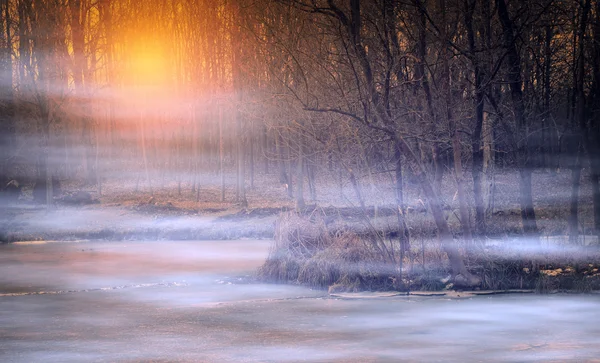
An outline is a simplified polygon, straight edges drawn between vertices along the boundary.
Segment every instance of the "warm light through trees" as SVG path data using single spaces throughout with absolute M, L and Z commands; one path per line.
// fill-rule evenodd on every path
M 142 42 L 143 43 L 132 47 L 131 53 L 128 57 L 131 63 L 130 82 L 135 85 L 157 87 L 155 88 L 170 87 L 172 84 L 170 74 L 171 67 L 167 62 L 167 55 L 163 48 L 163 45 L 157 42 Z
M 341 0 L 230 1 L 220 0 L 7 0 L 0 2 L 0 48 L 2 140 L 3 154 L 0 179 L 24 178 L 43 186 L 45 200 L 51 205 L 53 179 L 77 180 L 100 189 L 104 179 L 118 177 L 134 181 L 136 191 L 149 191 L 175 181 L 180 195 L 186 188 L 197 201 L 201 198 L 203 174 L 220 175 L 223 199 L 246 205 L 246 187 L 252 187 L 259 168 L 283 186 L 301 210 L 309 196 L 317 203 L 319 178 L 350 189 L 352 202 L 366 208 L 364 189 L 376 194 L 382 179 L 396 197 L 378 204 L 394 204 L 398 212 L 397 236 L 405 253 L 411 243 L 404 196 L 408 178 L 418 185 L 433 214 L 441 237 L 449 247 L 453 238 L 440 189 L 445 176 L 451 175 L 458 200 L 462 234 L 476 238 L 486 234 L 486 220 L 493 211 L 494 168 L 518 167 L 521 177 L 519 202 L 524 230 L 534 237 L 538 232 L 531 188 L 532 170 L 555 171 L 574 160 L 573 184 L 580 179 L 577 169 L 590 167 L 595 197 L 595 227 L 600 231 L 600 165 L 598 160 L 600 92 L 600 1 L 564 2 L 560 1 L 452 0 L 435 1 Z M 225 194 L 225 173 L 236 175 L 233 197 Z M 455 269 L 466 275 L 456 249 L 447 248 Z M 578 188 L 573 189 L 572 223 L 576 234 Z

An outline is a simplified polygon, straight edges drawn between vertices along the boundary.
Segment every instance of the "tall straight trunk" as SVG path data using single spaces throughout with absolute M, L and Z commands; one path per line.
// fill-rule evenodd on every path
M 457 124 L 452 111 L 452 103 L 451 76 L 449 66 L 449 55 L 447 43 L 448 39 L 447 31 L 446 8 L 446 0 L 440 0 L 440 6 L 442 13 L 442 39 L 443 43 L 442 48 L 442 79 L 440 83 L 442 88 L 442 92 L 445 96 L 444 106 L 446 110 L 446 117 L 450 130 L 452 130 L 452 141 L 454 165 L 454 174 L 456 180 L 462 231 L 464 240 L 470 244 L 472 240 L 470 221 L 466 194 L 464 188 L 464 181 L 462 163 L 462 153 L 459 133 Z
M 594 224 L 594 228 L 595 232 L 600 240 L 600 166 L 597 165 L 593 167 L 591 176 L 593 199 Z M 597 138 L 600 140 L 600 137 Z M 595 157 L 598 158 L 598 156 Z
M 373 174 L 369 165 L 367 151 L 362 141 L 358 134 L 358 130 L 353 130 L 352 132 L 355 140 L 360 149 L 361 160 L 364 166 L 362 167 L 366 168 L 367 175 L 369 179 L 370 189 L 374 196 L 376 192 L 375 189 L 375 183 L 373 178 Z M 375 202 L 374 209 L 374 215 L 377 219 L 378 206 Z M 357 163 L 357 167 L 360 167 L 360 164 Z
M 146 180 L 149 190 L 152 195 L 153 191 L 150 174 L 148 157 L 147 155 L 146 134 L 145 127 L 146 121 L 144 116 L 146 116 L 144 111 L 140 111 L 140 118 L 139 123 L 141 138 L 141 144 L 142 154 L 144 165 Z
M 225 202 L 225 185 L 224 162 L 224 150 L 223 127 L 223 112 L 222 107 L 223 106 L 219 105 L 219 111 L 218 109 L 219 115 L 218 123 L 219 131 L 219 170 L 220 174 L 221 194 L 221 202 Z
M 88 157 L 87 164 L 91 165 L 92 173 L 88 176 L 92 184 L 96 184 L 98 195 L 101 195 L 102 187 L 100 183 L 102 177 L 100 167 L 101 167 L 100 158 L 101 147 L 100 144 L 101 128 L 100 123 L 94 123 L 96 116 L 96 109 L 93 100 L 89 99 L 87 103 L 88 113 L 87 112 L 88 130 L 89 131 L 88 138 L 89 142 Z M 94 72 L 98 67 L 98 58 L 94 56 L 90 58 L 90 65 L 84 67 L 86 83 L 94 84 L 98 84 L 98 81 Z M 96 42 L 90 42 L 89 53 L 95 56 L 98 52 Z M 84 53 L 84 61 L 86 59 Z M 65 54 L 67 51 L 65 48 Z
M 544 90 L 543 94 L 544 98 L 544 114 L 542 118 L 542 151 L 543 163 L 542 167 L 547 168 L 552 168 L 554 165 L 554 147 L 551 136 L 552 134 L 550 124 L 552 110 L 551 109 L 551 95 L 552 87 L 551 83 L 552 63 L 552 41 L 554 36 L 554 32 L 551 25 L 546 25 L 545 31 L 544 48 Z
M 463 235 L 463 239 L 468 243 L 472 243 L 472 235 L 468 204 L 464 184 L 465 184 L 464 179 L 462 163 L 462 157 L 461 146 L 458 132 L 454 131 L 452 139 L 454 164 L 454 169 L 457 187 L 457 191 L 459 202 L 459 212 L 461 219 L 461 227 Z
M 306 208 L 304 197 L 304 166 L 305 162 L 304 149 L 304 138 L 302 134 L 303 130 L 299 130 L 300 134 L 299 136 L 298 149 L 298 155 L 296 165 L 296 211 L 300 212 Z M 302 128 L 302 122 L 301 125 Z
M 262 142 L 263 140 L 262 146 L 263 150 L 262 155 L 263 159 L 264 171 L 265 174 L 269 174 L 269 138 L 268 131 L 266 125 L 263 124 L 262 129 L 262 138 L 263 136 Z M 263 122 L 264 124 L 264 119 Z
M 495 169 L 496 161 L 495 145 L 494 147 L 495 123 L 488 117 L 490 116 L 484 110 L 483 115 L 482 135 L 483 151 L 483 173 L 484 193 L 485 215 L 493 214 L 495 208 L 496 190 Z M 490 52 L 494 50 L 494 42 L 492 39 L 492 4 L 488 1 L 482 1 L 480 4 L 482 20 L 479 31 L 482 35 L 482 42 L 484 47 L 489 50 L 483 73 L 491 73 L 492 69 L 491 58 Z M 485 94 L 490 96 L 484 98 L 487 100 L 494 100 L 499 91 L 499 85 L 490 86 L 488 81 Z M 497 119 L 502 120 L 502 113 L 499 112 Z M 497 105 L 492 105 L 493 108 L 497 110 Z
M 70 21 L 73 55 L 72 70 L 75 96 L 78 100 L 79 110 L 81 115 L 80 117 L 83 158 L 82 163 L 84 167 L 86 182 L 93 183 L 96 181 L 91 146 L 93 143 L 91 137 L 91 123 L 89 113 L 89 102 L 86 89 L 87 80 L 85 78 L 87 71 L 85 51 L 85 44 L 84 25 L 85 15 L 81 0 L 69 0 L 69 7 L 71 15 L 71 23 Z
M 254 152 L 254 141 L 253 134 L 252 130 L 254 129 L 254 124 L 250 124 L 251 131 L 249 137 L 248 135 L 249 156 L 248 154 L 249 162 L 249 168 L 250 188 L 253 189 L 254 187 L 254 169 L 255 165 L 254 161 L 255 157 Z
M 350 181 L 356 196 L 363 211 L 365 211 L 366 207 L 363 195 L 362 194 L 361 187 L 357 179 L 353 169 L 349 167 L 345 167 L 348 172 Z
M 485 197 L 484 203 L 486 216 L 494 212 L 495 204 L 495 187 L 494 164 L 495 166 L 494 157 L 494 150 L 493 127 L 492 123 L 488 116 L 488 114 L 484 112 L 483 119 L 482 135 L 483 151 L 482 150 L 483 157 L 483 177 L 484 189 L 483 193 Z
M 439 197 L 433 188 L 431 183 L 427 179 L 425 173 L 417 167 L 415 167 L 416 175 L 420 183 L 424 196 L 426 197 L 438 231 L 438 235 L 442 243 L 443 250 L 447 255 L 450 262 L 453 277 L 455 278 L 461 274 L 465 280 L 460 282 L 471 287 L 481 283 L 481 279 L 471 273 L 467 270 L 462 257 L 450 231 L 443 212 Z M 406 149 L 407 145 L 405 144 L 402 146 Z
M 31 36 L 28 24 L 32 10 L 32 0 L 27 1 L 19 1 L 18 6 L 18 12 L 19 24 L 18 28 L 19 38 L 19 84 L 29 84 L 30 78 L 28 73 L 31 66 L 31 51 L 30 44 Z
M 482 184 L 483 174 L 483 157 L 484 150 L 482 146 L 482 135 L 484 116 L 484 100 L 483 77 L 479 57 L 477 53 L 473 23 L 473 14 L 475 10 L 476 0 L 465 0 L 466 9 L 464 21 L 467 34 L 470 55 L 473 66 L 474 78 L 474 90 L 475 94 L 474 103 L 474 128 L 471 136 L 472 158 L 472 168 L 471 172 L 473 181 L 473 185 L 475 209 L 475 223 L 478 236 L 484 236 L 486 232 L 485 217 L 485 211 Z
M 517 162 L 519 170 L 520 182 L 520 198 L 521 216 L 524 234 L 531 237 L 538 236 L 538 231 L 533 201 L 531 179 L 532 181 L 532 167 L 531 162 L 527 121 L 525 115 L 525 107 L 523 98 L 521 72 L 521 60 L 516 47 L 516 42 L 513 23 L 510 18 L 507 6 L 505 0 L 497 0 L 498 15 L 502 25 L 504 46 L 507 51 L 507 59 L 508 67 L 507 80 L 510 87 L 512 101 L 516 124 L 517 135 L 522 136 L 517 141 Z
M 192 130 L 191 134 L 192 142 L 192 152 L 191 169 L 192 175 L 191 182 L 192 186 L 191 190 L 192 194 L 195 194 L 198 181 L 199 165 L 199 145 L 198 147 L 199 139 L 199 128 L 197 114 L 197 106 L 194 104 L 192 107 L 191 114 Z
M 289 177 L 287 187 L 288 195 L 290 198 L 294 198 L 294 188 L 293 175 L 294 175 L 292 163 L 291 147 L 288 141 L 288 143 L 285 147 L 286 152 L 284 160 L 284 164 L 286 169 L 286 173 Z M 287 140 L 291 140 L 290 124 L 287 120 Z
M 584 84 L 585 77 L 584 73 L 585 69 L 585 36 L 588 20 L 588 16 L 591 6 L 591 0 L 585 0 L 582 7 L 579 22 L 579 28 L 577 33 L 575 46 L 576 48 L 575 53 L 577 53 L 574 78 L 574 92 L 576 100 L 575 112 L 573 114 L 573 126 L 572 155 L 569 156 L 575 158 L 572 168 L 572 183 L 569 222 L 569 238 L 572 243 L 576 243 L 578 239 L 578 229 L 579 225 L 578 216 L 578 207 L 580 183 L 581 171 L 581 161 L 582 133 L 586 123 Z
M 46 206 L 47 210 L 52 209 L 53 205 L 53 190 L 54 192 L 53 183 L 53 177 L 52 168 L 50 164 L 51 142 L 51 137 L 50 132 L 51 132 L 49 111 L 48 109 L 49 105 L 45 105 L 45 110 L 41 113 L 43 114 L 42 118 L 43 126 L 42 126 L 44 130 L 43 135 L 44 140 L 43 143 L 44 147 L 43 158 L 43 170 L 42 179 L 45 180 L 45 186 Z
M 241 112 L 237 109 L 235 114 L 236 120 L 236 128 L 237 150 L 237 155 L 238 177 L 237 182 L 238 198 L 238 202 L 242 208 L 246 208 L 248 204 L 246 197 L 245 178 L 245 164 L 246 160 L 245 155 L 245 143 L 243 131 L 243 125 Z M 241 102 L 241 97 L 238 96 L 238 102 L 242 103 Z
M 414 0 L 416 6 L 419 10 L 418 27 L 418 34 L 417 49 L 418 61 L 415 67 L 415 77 L 418 82 L 417 85 L 423 88 L 425 96 L 427 111 L 433 122 L 435 119 L 433 104 L 433 99 L 429 83 L 429 79 L 425 71 L 426 66 L 427 46 L 426 36 L 427 34 L 427 15 L 425 11 L 427 0 Z
M 8 0 L 2 0 L 0 3 L 0 25 L 6 25 L 0 31 L 0 134 L 0 152 L 2 155 L 0 158 L 0 188 L 3 188 L 9 177 L 12 177 L 11 172 L 11 162 L 15 147 L 16 142 L 15 138 L 16 134 L 15 129 L 14 105 L 12 52 L 11 21 Z
M 108 88 L 112 91 L 109 97 L 109 124 L 110 146 L 110 151 L 109 156 L 111 160 L 115 159 L 118 134 L 118 131 L 116 125 L 116 98 L 114 93 L 115 89 L 114 52 L 113 51 L 114 44 L 113 39 L 113 30 L 111 0 L 100 0 L 98 4 L 101 20 L 106 38 L 106 42 L 105 46 Z
M 237 201 L 242 208 L 248 207 L 248 203 L 246 198 L 245 179 L 245 165 L 246 161 L 245 152 L 245 144 L 244 131 L 241 108 L 244 97 L 244 87 L 246 83 L 243 77 L 242 66 L 243 49 L 242 45 L 241 22 L 241 13 L 238 3 L 232 1 L 232 15 L 231 36 L 232 62 L 231 62 L 233 82 L 235 97 L 235 109 L 234 113 L 235 121 L 235 125 L 237 160 L 237 186 L 236 191 Z
M 403 173 L 402 146 L 395 142 L 391 144 L 395 161 L 395 178 L 396 200 L 396 211 L 398 226 L 398 234 L 400 249 L 400 254 L 398 264 L 398 272 L 397 285 L 401 287 L 403 280 L 404 260 L 407 253 L 409 258 L 409 268 L 413 266 L 410 256 L 410 235 L 406 220 L 406 208 L 404 200 L 403 184 L 404 182 Z M 388 35 L 391 39 L 393 54 L 397 55 L 402 54 L 398 32 L 396 18 L 396 2 L 387 0 L 384 4 L 386 8 L 387 26 Z M 397 64 L 396 69 L 396 76 L 398 80 L 404 80 L 403 68 Z M 420 40 L 424 42 L 424 29 L 420 29 Z M 424 50 L 420 50 L 422 56 L 420 64 L 424 65 Z M 424 73 L 424 69 L 420 69 L 421 73 Z
M 444 155 L 442 153 L 442 149 L 440 144 L 436 142 L 431 149 L 433 164 L 434 186 L 439 195 L 441 195 L 442 189 L 443 178 L 445 169 Z
M 593 23 L 593 55 L 591 64 L 593 72 L 593 80 L 590 95 L 591 116 L 589 122 L 589 127 L 587 121 L 581 125 L 582 131 L 586 134 L 584 139 L 590 163 L 593 200 L 594 222 L 594 230 L 600 240 L 600 140 L 600 1 L 595 0 L 593 13 L 595 17 Z
M 59 70 L 57 62 L 57 27 L 53 24 L 47 27 L 43 25 L 49 24 L 48 20 L 56 15 L 57 8 L 45 7 L 37 0 L 33 5 L 29 2 L 26 16 L 37 21 L 31 23 L 31 33 L 35 35 L 32 39 L 32 47 L 31 60 L 35 60 L 35 65 L 38 71 L 35 84 L 31 84 L 36 94 L 39 117 L 37 128 L 38 137 L 40 137 L 40 145 L 38 157 L 38 173 L 36 183 L 34 187 L 34 198 L 36 198 L 36 188 L 38 201 L 46 203 L 47 209 L 51 209 L 53 202 L 53 193 L 52 182 L 53 168 L 50 163 L 51 157 L 51 134 L 52 109 L 54 105 L 52 98 L 59 80 L 56 75 Z M 33 73 L 30 68 L 26 70 L 31 73 L 27 74 L 33 81 Z
M 95 146 L 96 144 L 94 167 L 96 172 L 95 174 L 96 178 L 97 192 L 98 196 L 102 196 L 102 180 L 104 168 L 101 166 L 102 162 L 100 152 L 101 148 L 100 147 L 100 137 L 99 130 L 96 130 L 95 135 Z
M 426 37 L 428 32 L 427 27 L 427 16 L 426 12 L 427 0 L 413 0 L 418 10 L 418 22 L 417 24 L 418 30 L 417 51 L 418 61 L 415 66 L 415 78 L 417 81 L 413 92 L 417 100 L 417 111 L 420 112 L 424 109 L 418 90 L 422 88 L 425 98 L 425 109 L 430 119 L 430 132 L 436 133 L 435 126 L 437 123 L 437 116 L 433 104 L 433 98 L 430 86 L 429 77 L 425 71 L 427 63 L 427 41 Z M 427 147 L 427 151 L 431 153 L 431 157 L 433 169 L 434 188 L 438 193 L 441 191 L 444 171 L 445 167 L 442 159 L 440 143 L 435 143 L 431 148 Z
M 394 142 L 395 175 L 395 180 L 397 212 L 398 224 L 399 233 L 398 233 L 400 245 L 400 263 L 402 264 L 406 252 L 410 252 L 410 236 L 408 227 L 406 221 L 406 206 L 404 201 L 403 184 L 403 176 L 402 169 L 403 167 L 401 146 Z
M 569 215 L 568 220 L 568 224 L 569 242 L 573 244 L 577 243 L 579 235 L 579 224 L 578 211 L 579 197 L 581 173 L 581 156 L 582 158 L 581 146 L 579 142 L 579 137 L 575 142 L 575 149 L 572 155 L 574 159 L 572 168 L 571 169 L 571 191 Z
M 338 135 L 336 135 L 331 137 L 335 138 L 334 139 L 337 150 L 338 160 L 336 164 L 337 164 L 337 178 L 339 190 L 339 198 L 343 200 L 344 198 L 345 200 L 343 177 L 342 172 L 344 168 L 342 156 L 343 155 Z
M 169 163 L 169 167 L 176 173 L 176 178 L 178 187 L 177 188 L 177 192 L 178 196 L 181 196 L 181 189 L 183 169 L 181 161 L 182 157 L 182 141 L 181 135 L 183 135 L 182 129 L 178 129 L 178 135 L 173 134 L 171 139 L 171 143 L 175 143 L 175 161 Z
M 277 158 L 277 163 L 279 171 L 279 180 L 280 184 L 284 185 L 285 188 L 289 196 L 289 182 L 287 174 L 284 155 L 280 132 L 276 132 L 275 139 L 275 143 Z
M 198 157 L 199 158 L 198 163 L 199 167 L 197 172 L 199 176 L 201 172 L 207 171 L 207 136 L 208 132 L 207 123 L 207 114 L 206 105 L 203 105 L 202 110 L 198 119 L 198 148 L 199 152 Z M 199 188 L 199 186 L 196 187 Z

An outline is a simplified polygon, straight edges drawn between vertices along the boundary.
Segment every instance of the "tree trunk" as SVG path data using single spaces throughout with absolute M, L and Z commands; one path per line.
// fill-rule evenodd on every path
M 0 133 L 0 172 L 0 188 L 4 187 L 10 178 L 16 177 L 12 173 L 12 163 L 16 142 L 15 122 L 14 111 L 13 72 L 12 52 L 11 24 L 10 14 L 8 0 L 2 0 L 0 3 L 0 25 L 5 24 L 5 28 L 0 29 Z
M 233 1 L 232 6 L 232 19 L 233 23 L 231 29 L 232 63 L 231 61 L 234 90 L 236 99 L 235 106 L 235 120 L 237 148 L 237 165 L 238 169 L 237 186 L 237 201 L 243 209 L 249 205 L 246 198 L 245 177 L 245 165 L 246 161 L 245 152 L 245 141 L 241 107 L 244 97 L 244 87 L 246 83 L 242 71 L 243 53 L 241 27 L 241 20 L 239 4 Z
M 53 182 L 52 173 L 49 166 L 48 165 L 48 155 L 46 151 L 46 153 L 44 162 L 46 165 L 45 170 L 45 174 L 46 196 L 46 206 L 47 210 L 51 210 L 53 207 Z
M 470 245 L 472 239 L 467 199 L 464 189 L 464 183 L 462 163 L 462 153 L 459 135 L 457 128 L 457 124 L 452 111 L 453 95 L 451 88 L 451 76 L 449 66 L 448 46 L 446 44 L 448 40 L 447 29 L 448 26 L 446 18 L 446 0 L 440 0 L 440 6 L 442 13 L 442 40 L 444 44 L 442 47 L 442 79 L 440 83 L 442 88 L 442 92 L 445 96 L 445 101 L 443 105 L 445 108 L 447 121 L 452 134 L 452 141 L 454 165 L 454 173 L 456 181 L 459 204 L 459 210 L 463 235 L 463 239 Z
M 464 186 L 464 179 L 462 167 L 462 155 L 458 132 L 455 131 L 452 139 L 453 147 L 454 167 L 459 203 L 459 212 L 461 219 L 461 224 L 464 241 L 469 245 L 472 241 L 472 237 L 469 212 L 467 197 Z
M 433 189 L 431 184 L 427 179 L 423 171 L 416 168 L 415 173 L 420 183 L 425 197 L 426 197 L 436 225 L 438 230 L 438 234 L 444 251 L 447 255 L 449 259 L 454 280 L 457 281 L 457 276 L 461 274 L 464 279 L 464 284 L 470 286 L 474 286 L 481 283 L 481 279 L 471 273 L 467 270 L 462 257 L 450 231 L 444 215 L 442 207 L 439 201 L 440 199 Z
M 275 144 L 277 156 L 277 163 L 279 171 L 279 181 L 284 187 L 289 197 L 290 189 L 290 182 L 287 174 L 284 154 L 283 152 L 283 148 L 281 140 L 281 136 L 278 131 L 275 136 Z
M 86 88 L 88 80 L 84 78 L 87 72 L 85 49 L 84 22 L 85 16 L 81 0 L 69 0 L 69 5 L 71 16 L 71 23 L 70 21 L 73 52 L 72 70 L 74 87 L 74 92 L 79 107 L 80 117 L 83 157 L 82 162 L 84 169 L 86 183 L 92 184 L 96 182 L 92 152 L 91 123 L 89 112 L 90 106 Z
M 571 169 L 572 176 L 570 204 L 570 211 L 568 220 L 569 242 L 573 244 L 577 243 L 579 235 L 579 225 L 578 212 L 579 196 L 581 172 L 581 146 L 579 142 L 579 137 L 574 137 L 573 144 L 574 142 L 574 147 L 572 155 L 575 159 L 573 161 L 573 165 Z
M 192 104 L 190 111 L 190 126 L 191 130 L 190 135 L 191 149 L 189 162 L 190 174 L 191 194 L 195 196 L 196 190 L 197 179 L 198 169 L 197 165 L 198 163 L 198 130 L 197 119 L 196 115 L 197 113 L 195 104 Z
M 269 174 L 269 158 L 270 154 L 269 145 L 269 140 L 268 131 L 266 125 L 264 125 L 264 121 L 263 119 L 262 133 L 263 141 L 262 145 L 263 151 L 262 155 L 263 159 L 264 172 L 266 176 L 267 175 Z
M 485 196 L 484 205 L 485 209 L 484 210 L 486 215 L 490 215 L 494 212 L 495 204 L 495 193 L 494 150 L 493 127 L 487 113 L 484 113 L 483 118 L 482 138 L 483 140 L 483 183 L 485 183 L 482 194 Z
M 219 105 L 219 117 L 218 121 L 219 133 L 219 170 L 220 174 L 221 194 L 221 202 L 225 202 L 225 189 L 224 154 L 224 150 L 223 127 L 223 110 L 221 105 Z
M 469 50 L 473 65 L 475 94 L 474 103 L 474 117 L 475 125 L 471 136 L 472 156 L 472 170 L 475 210 L 475 221 L 477 233 L 480 237 L 485 235 L 486 231 L 485 220 L 485 211 L 482 185 L 484 149 L 482 146 L 482 135 L 484 116 L 484 92 L 482 79 L 483 77 L 475 41 L 475 33 L 473 25 L 473 14 L 476 4 L 476 0 L 465 0 L 466 7 L 465 16 L 465 25 L 469 46 Z
M 600 240 L 600 166 L 595 166 L 591 176 L 592 187 L 593 197 L 594 225 L 594 229 L 595 233 Z
M 595 1 L 593 13 L 595 17 L 593 23 L 593 56 L 591 64 L 593 71 L 593 80 L 590 95 L 591 116 L 589 122 L 589 128 L 586 123 L 582 125 L 585 136 L 584 140 L 590 162 L 593 199 L 594 223 L 595 232 L 600 240 L 600 140 L 600 1 Z
M 401 146 L 395 143 L 394 146 L 395 169 L 396 192 L 398 227 L 398 233 L 400 245 L 400 262 L 401 266 L 406 253 L 410 253 L 410 236 L 408 227 L 406 221 L 406 207 L 404 201 L 402 167 L 403 169 Z
M 285 146 L 286 154 L 284 160 L 284 164 L 286 168 L 286 173 L 289 177 L 288 179 L 288 183 L 286 186 L 288 193 L 289 198 L 294 198 L 294 188 L 293 175 L 294 175 L 292 163 L 292 156 L 291 147 L 288 140 L 288 143 Z M 288 120 L 286 129 L 287 131 L 287 139 L 292 141 L 290 130 L 290 124 Z
M 434 188 L 441 198 L 442 192 L 442 185 L 445 166 L 442 153 L 441 146 L 439 143 L 435 143 L 435 145 L 431 149 L 433 164 L 433 168 L 434 182 L 433 184 Z
M 99 130 L 96 130 L 95 135 L 95 146 L 96 144 L 95 153 L 95 160 L 94 164 L 95 172 L 96 179 L 97 191 L 98 196 L 102 196 L 102 174 L 104 170 L 102 166 L 102 162 L 100 154 L 100 139 Z
M 497 0 L 498 10 L 498 14 L 503 30 L 504 46 L 507 50 L 508 73 L 507 78 L 510 87 L 511 95 L 515 117 L 517 134 L 521 136 L 517 140 L 517 162 L 519 170 L 520 180 L 520 196 L 521 216 L 524 234 L 531 238 L 537 238 L 538 232 L 534 207 L 533 203 L 531 179 L 532 179 L 532 169 L 529 144 L 528 127 L 525 115 L 525 108 L 522 91 L 521 70 L 521 61 L 516 46 L 516 41 L 514 33 L 514 27 L 509 15 L 505 0 Z
M 109 90 L 113 92 L 115 91 L 114 49 L 113 34 L 113 27 L 111 3 L 112 0 L 99 0 L 98 6 L 101 20 L 106 38 L 106 43 L 105 48 L 106 56 L 107 78 Z M 109 116 L 110 150 L 109 156 L 110 160 L 114 160 L 116 153 L 116 149 L 119 138 L 119 134 L 116 125 L 116 104 L 114 94 L 111 93 L 108 101 L 109 103 Z
M 586 124 L 585 97 L 584 89 L 585 73 L 585 36 L 589 11 L 591 6 L 591 0 L 585 0 L 579 21 L 579 27 L 576 38 L 576 48 L 575 53 L 577 54 L 575 67 L 574 82 L 575 87 L 574 92 L 576 101 L 575 110 L 573 114 L 571 147 L 568 150 L 572 152 L 569 156 L 575 158 L 572 168 L 572 184 L 569 219 L 569 239 L 571 243 L 576 243 L 578 239 L 579 224 L 578 215 L 578 209 L 581 169 L 581 154 L 583 130 Z
M 542 153 L 543 163 L 542 167 L 547 168 L 552 168 L 554 164 L 554 148 L 552 140 L 552 136 L 550 121 L 552 117 L 551 102 L 551 97 L 552 87 L 551 83 L 552 63 L 552 40 L 554 36 L 552 25 L 546 25 L 545 31 L 544 52 L 544 90 L 543 94 L 544 98 L 544 114 L 542 118 Z
M 240 110 L 236 110 L 236 124 L 237 146 L 238 177 L 237 182 L 238 198 L 238 202 L 242 208 L 246 208 L 248 204 L 246 197 L 245 180 L 245 152 L 242 119 Z M 239 98 L 238 101 L 242 101 Z
M 299 137 L 298 158 L 297 156 L 296 170 L 296 211 L 300 212 L 306 208 L 304 197 L 304 148 L 303 144 L 304 144 L 303 138 L 302 136 Z
M 348 167 L 346 168 L 349 174 L 349 178 L 354 191 L 356 196 L 363 211 L 366 210 L 366 207 L 364 199 L 362 195 L 361 188 L 359 183 L 352 168 Z
M 254 190 L 254 166 L 255 168 L 254 161 L 255 156 L 254 153 L 254 139 L 253 134 L 254 126 L 252 122 L 249 126 L 251 130 L 248 136 L 249 156 L 248 154 L 249 162 L 249 168 L 250 188 Z
M 153 190 L 150 175 L 149 164 L 147 154 L 146 138 L 145 125 L 145 115 L 144 111 L 140 111 L 140 118 L 139 122 L 141 137 L 141 144 L 142 154 L 144 165 L 146 180 L 150 193 L 153 194 Z

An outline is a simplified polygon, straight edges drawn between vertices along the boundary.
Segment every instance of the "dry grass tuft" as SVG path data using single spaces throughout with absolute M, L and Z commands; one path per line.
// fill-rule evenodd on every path
M 378 251 L 369 242 L 368 236 L 358 235 L 354 232 L 346 230 L 329 231 L 323 220 L 323 216 L 318 211 L 308 215 L 300 215 L 294 212 L 286 212 L 281 214 L 276 223 L 275 243 L 267 260 L 259 270 L 259 276 L 264 280 L 276 282 L 287 282 L 303 284 L 318 288 L 328 288 L 333 291 L 350 291 L 392 289 L 394 266 Z
M 259 271 L 259 277 L 267 281 L 308 285 L 315 288 L 327 289 L 331 292 L 344 292 L 394 290 L 421 290 L 432 291 L 456 288 L 456 281 L 451 281 L 447 257 L 436 240 L 421 237 L 417 240 L 413 239 L 413 248 L 405 257 L 403 274 L 399 274 L 398 240 L 383 239 L 377 231 L 359 230 L 343 227 L 326 225 L 324 211 L 314 211 L 309 214 L 299 214 L 291 211 L 282 213 L 276 222 L 275 242 L 268 258 Z M 570 247 L 545 249 L 540 246 L 519 245 L 507 239 L 499 246 L 475 246 L 465 251 L 467 268 L 482 278 L 481 290 L 520 290 L 525 289 L 547 292 L 565 291 L 586 292 L 600 289 L 600 274 L 599 270 L 600 250 L 574 250 Z

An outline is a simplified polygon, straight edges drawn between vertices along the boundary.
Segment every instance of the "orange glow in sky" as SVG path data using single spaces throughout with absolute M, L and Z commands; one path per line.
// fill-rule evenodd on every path
M 173 98 L 174 94 L 173 89 L 172 65 L 169 61 L 169 54 L 167 50 L 166 43 L 157 37 L 156 39 L 151 39 L 145 35 L 133 41 L 131 46 L 126 50 L 127 54 L 127 70 L 124 78 L 127 84 L 126 89 L 130 89 L 127 95 L 128 99 L 133 101 L 143 108 L 155 113 L 168 108 L 170 103 L 174 102 Z
M 166 55 L 160 44 L 154 42 L 154 44 L 148 43 L 143 43 L 132 48 L 131 63 L 131 76 L 136 84 L 140 86 L 166 86 L 168 79 L 168 69 Z

